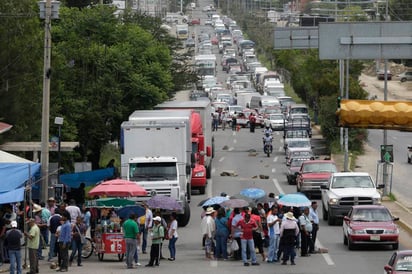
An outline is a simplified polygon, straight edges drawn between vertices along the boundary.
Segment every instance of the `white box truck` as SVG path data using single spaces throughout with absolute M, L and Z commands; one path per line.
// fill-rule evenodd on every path
M 147 199 L 154 195 L 164 195 L 172 197 L 181 204 L 182 208 L 178 213 L 178 221 L 180 226 L 186 226 L 190 219 L 190 209 L 189 205 L 191 192 L 191 170 L 194 164 L 194 157 L 191 150 L 191 110 L 185 110 L 177 111 L 173 110 L 139 110 L 134 112 L 129 116 L 129 120 L 121 123 L 121 178 L 136 182 L 147 190 L 148 194 Z

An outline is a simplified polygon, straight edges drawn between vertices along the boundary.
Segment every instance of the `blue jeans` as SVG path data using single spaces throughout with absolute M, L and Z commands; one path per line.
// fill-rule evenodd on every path
M 169 238 L 169 244 L 168 246 L 170 254 L 170 258 L 175 259 L 176 253 L 176 249 L 175 245 L 178 238 L 177 238 L 173 236 L 170 240 Z
M 270 236 L 269 240 L 268 257 L 268 261 L 277 261 L 277 255 L 279 244 L 280 235 L 276 234 Z
M 19 250 L 8 250 L 10 263 L 10 274 L 14 274 L 16 270 L 16 272 L 17 274 L 21 274 L 22 273 L 21 256 L 21 251 Z
M 216 234 L 216 244 L 215 257 L 219 258 L 228 259 L 227 248 L 227 242 L 228 236 L 225 234 Z
M 55 249 L 56 241 L 57 239 L 54 233 L 51 233 L 50 236 L 50 241 L 49 250 L 48 259 L 51 260 L 55 255 L 56 254 Z
M 77 253 L 77 264 L 80 265 L 81 263 L 82 245 L 81 241 L 73 240 L 72 241 L 72 250 L 69 261 L 70 261 L 70 264 L 74 259 Z
M 246 252 L 248 246 L 249 248 L 249 253 L 252 263 L 256 263 L 256 255 L 254 243 L 253 239 L 241 239 L 241 243 L 242 257 L 243 262 L 246 263 L 248 262 Z
M 140 226 L 140 233 L 142 233 L 142 252 L 146 252 L 147 245 L 148 229 L 143 226 Z

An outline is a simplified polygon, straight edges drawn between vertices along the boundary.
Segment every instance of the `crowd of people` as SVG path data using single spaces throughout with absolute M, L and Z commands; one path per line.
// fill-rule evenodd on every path
M 319 220 L 317 210 L 317 202 L 313 201 L 310 207 L 295 208 L 293 207 L 282 207 L 275 202 L 267 203 L 258 203 L 257 206 L 252 208 L 248 207 L 227 209 L 219 206 L 205 207 L 202 215 L 201 230 L 206 259 L 229 260 L 229 259 L 242 261 L 244 266 L 255 265 L 259 265 L 256 252 L 259 254 L 264 262 L 271 263 L 279 262 L 285 266 L 289 260 L 291 265 L 295 265 L 296 250 L 300 250 L 300 256 L 306 257 L 316 252 L 315 245 L 317 233 L 319 226 Z
M 10 274 L 21 274 L 23 270 L 22 259 L 22 245 L 26 245 L 28 252 L 29 268 L 27 274 L 39 273 L 39 260 L 46 260 L 50 263 L 50 267 L 60 272 L 67 272 L 72 265 L 83 266 L 82 255 L 82 249 L 86 241 L 86 236 L 94 238 L 99 229 L 103 229 L 103 224 L 110 225 L 110 221 L 116 213 L 112 208 L 104 208 L 97 212 L 92 208 L 77 205 L 75 200 L 71 199 L 68 203 L 62 202 L 58 204 L 52 196 L 46 204 L 30 202 L 24 204 L 10 204 L 2 205 L 0 212 L 0 267 L 6 262 L 10 263 Z M 176 214 L 172 213 L 167 221 L 158 211 L 154 212 L 144 203 L 145 214 L 139 217 L 131 213 L 127 220 L 121 220 L 122 229 L 118 228 L 117 232 L 123 233 L 126 245 L 126 268 L 133 268 L 140 265 L 138 258 L 139 249 L 143 254 L 147 253 L 148 236 L 151 236 L 150 259 L 146 267 L 158 266 L 161 259 L 165 259 L 162 254 L 162 247 L 164 239 L 169 241 L 168 247 L 170 254 L 169 261 L 175 261 L 176 255 L 176 242 L 178 238 Z M 48 249 L 48 255 L 42 254 Z

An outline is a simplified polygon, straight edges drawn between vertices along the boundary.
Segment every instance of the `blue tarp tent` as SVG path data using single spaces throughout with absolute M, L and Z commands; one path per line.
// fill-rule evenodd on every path
M 29 181 L 30 177 L 34 181 L 36 177 L 39 177 L 40 173 L 40 164 L 32 162 L 26 162 L 22 163 L 0 163 L 0 203 L 7 203 L 18 202 L 24 200 L 24 190 L 25 184 Z
M 114 175 L 114 168 L 104 168 L 106 169 L 101 169 L 97 170 L 82 172 L 75 173 L 65 174 L 60 175 L 60 182 L 65 185 L 74 188 L 78 188 L 82 182 L 83 184 L 84 182 L 85 186 L 93 186 L 97 184 L 99 182 L 113 177 Z

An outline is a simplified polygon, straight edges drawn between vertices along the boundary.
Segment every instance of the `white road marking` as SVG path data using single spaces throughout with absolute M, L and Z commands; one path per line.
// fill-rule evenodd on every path
M 279 183 L 277 179 L 274 178 L 273 181 L 274 185 L 278 192 L 279 193 L 283 193 L 283 194 L 285 193 Z
M 278 158 L 278 156 L 276 156 L 275 158 L 274 156 L 273 162 L 277 162 Z
M 229 151 L 233 151 L 234 149 L 235 148 L 231 147 L 227 150 Z
M 225 158 L 226 157 L 221 157 L 219 160 L 219 162 L 222 162 Z
M 321 253 L 324 259 L 328 265 L 335 265 L 335 264 L 331 257 L 328 253 Z M 316 241 L 316 246 L 319 248 L 324 248 L 324 247 L 317 238 Z
M 276 173 L 276 168 L 272 168 L 272 173 Z

